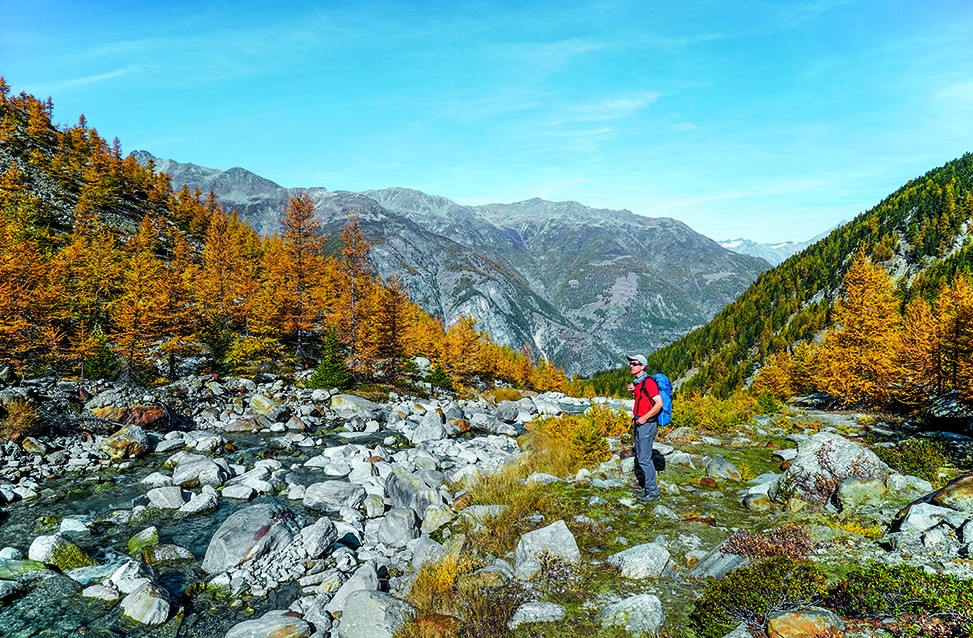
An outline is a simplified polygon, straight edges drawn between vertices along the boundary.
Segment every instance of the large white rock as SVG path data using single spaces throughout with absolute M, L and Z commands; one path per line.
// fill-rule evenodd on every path
M 361 590 L 350 595 L 337 628 L 336 638 L 392 638 L 414 614 L 412 606 L 383 592 Z
M 296 515 L 277 501 L 252 505 L 236 512 L 223 523 L 211 539 L 202 564 L 202 569 L 209 574 L 217 574 L 272 552 L 285 549 L 301 531 L 301 525 Z
M 654 636 L 663 628 L 665 619 L 662 608 L 661 602 L 657 596 L 650 594 L 643 594 L 630 597 L 608 606 L 598 615 L 598 619 L 604 627 L 615 626 L 622 627 L 633 633 L 644 633 Z
M 615 554 L 608 558 L 609 563 L 619 566 L 623 577 L 633 579 L 654 578 L 662 575 L 670 561 L 670 553 L 663 545 L 655 543 L 648 543 L 632 547 Z
M 170 611 L 170 605 L 167 592 L 162 588 L 148 581 L 122 599 L 121 605 L 124 615 L 139 623 L 147 625 L 161 625 L 167 621 Z

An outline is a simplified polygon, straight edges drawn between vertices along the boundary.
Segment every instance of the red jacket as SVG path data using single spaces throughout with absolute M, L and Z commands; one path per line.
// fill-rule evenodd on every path
M 635 385 L 634 394 L 634 398 L 633 417 L 637 418 L 642 416 L 649 412 L 653 405 L 652 397 L 661 395 L 656 383 L 650 376 L 646 375 L 644 379 Z

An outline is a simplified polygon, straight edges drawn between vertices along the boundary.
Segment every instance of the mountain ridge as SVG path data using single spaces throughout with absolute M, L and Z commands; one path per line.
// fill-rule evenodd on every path
M 262 235 L 279 231 L 279 216 L 291 196 L 305 192 L 313 198 L 326 232 L 334 234 L 354 214 L 372 246 L 372 261 L 383 278 L 400 277 L 416 303 L 451 324 L 467 313 L 498 342 L 517 348 L 526 347 L 572 372 L 588 373 L 614 365 L 632 350 L 652 352 L 706 322 L 770 266 L 765 260 L 728 251 L 674 219 L 645 217 L 626 210 L 593 209 L 577 202 L 549 202 L 538 197 L 510 204 L 462 205 L 448 198 L 400 186 L 355 193 L 324 188 L 287 189 L 243 169 L 222 171 L 155 158 L 142 150 L 135 155 L 140 164 L 150 162 L 171 176 L 173 184 L 212 192 L 225 207 L 234 209 Z

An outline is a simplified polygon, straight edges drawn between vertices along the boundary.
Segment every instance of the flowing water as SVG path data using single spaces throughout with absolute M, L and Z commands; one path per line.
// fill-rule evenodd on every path
M 231 514 L 250 504 L 241 500 L 223 499 L 215 512 L 184 517 L 167 511 L 128 525 L 119 515 L 132 508 L 132 501 L 151 489 L 139 481 L 154 471 L 170 473 L 161 466 L 173 452 L 138 460 L 127 471 L 109 470 L 54 480 L 41 486 L 38 497 L 8 505 L 0 514 L 0 547 L 16 547 L 26 556 L 30 543 L 39 535 L 57 533 L 64 518 L 76 518 L 88 525 L 88 531 L 64 534 L 102 565 L 117 561 L 126 553 L 129 538 L 152 524 L 159 530 L 160 543 L 171 543 L 189 550 L 196 557 L 192 562 L 158 566 L 158 583 L 168 591 L 173 609 L 178 612 L 162 627 L 141 626 L 123 617 L 120 604 L 111 605 L 79 595 L 87 583 L 81 584 L 63 575 L 48 571 L 30 581 L 26 592 L 0 604 L 0 636 L 12 638 L 39 636 L 130 636 L 134 638 L 165 636 L 195 638 L 221 637 L 235 624 L 272 609 L 285 608 L 301 594 L 296 585 L 282 585 L 266 597 L 249 599 L 243 609 L 234 610 L 205 590 L 190 597 L 186 589 L 207 578 L 199 567 L 212 535 Z M 278 459 L 289 472 L 290 481 L 307 485 L 322 479 L 320 471 L 306 469 L 301 464 L 328 446 L 345 443 L 333 438 L 320 447 L 269 450 L 264 437 L 253 434 L 226 434 L 236 451 L 226 454 L 227 461 L 252 467 L 254 461 L 267 457 Z M 312 521 L 318 514 L 305 512 L 299 502 L 288 502 L 289 507 Z M 364 437 L 356 442 L 371 446 L 385 438 L 386 433 L 376 438 Z M 261 497 L 251 502 L 259 502 L 272 497 Z

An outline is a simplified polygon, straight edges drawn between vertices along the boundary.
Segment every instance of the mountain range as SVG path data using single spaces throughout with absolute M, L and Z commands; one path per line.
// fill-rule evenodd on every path
M 833 228 L 806 241 L 786 241 L 774 243 L 759 243 L 745 238 L 730 239 L 718 241 L 719 245 L 732 251 L 765 259 L 773 266 L 777 266 L 791 256 L 800 252 L 809 246 L 826 237 L 836 228 L 844 224 L 843 222 Z
M 855 255 L 861 252 L 883 267 L 895 282 L 902 307 L 918 296 L 932 303 L 948 284 L 973 272 L 973 154 L 969 153 L 911 180 L 871 208 L 762 275 L 752 285 L 704 326 L 649 356 L 650 368 L 666 370 L 685 392 L 707 392 L 726 397 L 748 383 L 764 363 L 777 353 L 793 350 L 798 343 L 819 341 L 823 331 L 832 325 L 834 301 L 841 296 L 844 276 Z
M 372 246 L 370 260 L 383 278 L 399 277 L 406 285 L 411 299 L 449 324 L 468 314 L 497 342 L 519 349 L 525 347 L 574 373 L 587 373 L 615 366 L 630 352 L 652 352 L 706 323 L 771 266 L 765 259 L 730 251 L 671 217 L 648 218 L 625 210 L 594 209 L 575 202 L 551 202 L 536 198 L 516 203 L 465 206 L 446 198 L 406 188 L 388 188 L 357 193 L 316 187 L 288 189 L 242 168 L 221 170 L 156 158 L 146 151 L 136 151 L 135 160 L 169 174 L 174 188 L 187 187 L 213 193 L 218 201 L 265 235 L 279 231 L 280 218 L 291 196 L 303 191 L 312 197 L 325 232 L 334 237 L 353 215 Z

